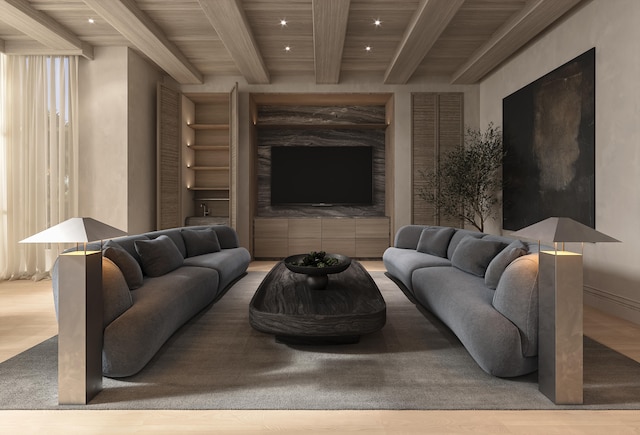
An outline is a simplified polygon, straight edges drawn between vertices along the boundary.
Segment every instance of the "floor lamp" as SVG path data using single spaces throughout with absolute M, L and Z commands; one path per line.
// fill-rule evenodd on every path
M 563 217 L 552 217 L 512 233 L 512 236 L 535 240 L 544 243 L 553 242 L 554 250 L 539 250 L 539 335 L 538 342 L 539 390 L 556 404 L 583 404 L 583 271 L 582 254 L 564 250 L 564 243 L 569 242 L 590 243 L 619 241 L 571 219 Z M 561 242 L 561 250 L 557 249 Z
M 21 241 L 20 243 L 83 243 L 83 249 L 60 254 L 58 261 L 58 398 L 59 404 L 87 404 L 102 388 L 102 343 L 103 331 L 102 270 L 102 251 L 87 251 L 87 243 L 127 235 L 123 231 L 90 218 L 72 218 Z

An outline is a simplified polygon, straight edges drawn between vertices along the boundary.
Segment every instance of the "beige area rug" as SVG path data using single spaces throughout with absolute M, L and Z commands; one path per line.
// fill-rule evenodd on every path
M 84 409 L 453 409 L 640 409 L 640 364 L 592 340 L 585 338 L 585 406 L 556 406 L 538 391 L 536 373 L 521 378 L 503 379 L 492 377 L 481 370 L 451 332 L 436 319 L 423 315 L 382 272 L 371 273 L 387 302 L 387 323 L 381 331 L 363 337 L 357 345 L 291 346 L 275 342 L 272 336 L 253 330 L 248 321 L 248 303 L 266 273 L 250 272 L 233 287 L 219 302 L 207 308 L 177 332 L 141 373 L 126 379 L 104 379 L 104 389 Z M 57 405 L 57 336 L 1 364 L 0 365 L 0 409 L 67 409 L 73 407 Z

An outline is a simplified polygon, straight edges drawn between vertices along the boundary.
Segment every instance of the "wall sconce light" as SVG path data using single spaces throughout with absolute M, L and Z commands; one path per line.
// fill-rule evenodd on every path
M 564 251 L 564 244 L 574 242 L 584 243 L 615 242 L 620 241 L 571 219 L 564 217 L 552 217 L 514 232 L 512 236 L 544 242 L 554 243 L 554 250 L 539 250 L 539 301 L 538 374 L 539 390 L 556 404 L 583 404 L 583 272 L 582 253 Z M 557 250 L 560 243 L 562 250 Z
M 82 243 L 84 249 L 60 254 L 58 261 L 58 394 L 59 404 L 87 404 L 102 388 L 103 305 L 102 292 L 102 251 L 87 251 L 87 243 L 126 235 L 125 232 L 91 218 L 72 218 L 23 240 L 19 243 Z

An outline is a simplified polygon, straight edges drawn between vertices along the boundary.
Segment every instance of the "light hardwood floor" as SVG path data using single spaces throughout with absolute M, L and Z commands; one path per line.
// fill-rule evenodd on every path
M 567 434 L 640 433 L 640 411 L 284 411 L 190 411 L 164 410 L 160 411 L 0 411 L 0 434 L 60 434 L 77 433 L 100 434 L 155 434 L 222 433 L 239 434 L 262 433 L 285 434 L 314 433 L 413 434 L 478 434 L 483 433 L 526 434 Z M 57 328 L 50 281 L 0 281 L 0 362 L 5 360 L 56 334 Z M 585 305 L 584 331 L 586 335 L 640 362 L 640 326 L 615 318 Z M 253 262 L 249 270 L 268 271 L 273 262 Z M 362 262 L 368 270 L 384 270 L 382 262 Z

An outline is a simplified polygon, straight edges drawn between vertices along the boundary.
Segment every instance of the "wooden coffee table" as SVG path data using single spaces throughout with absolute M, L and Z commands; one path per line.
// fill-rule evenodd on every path
M 281 262 L 275 265 L 261 283 L 250 303 L 249 312 L 251 326 L 257 330 L 274 335 L 278 341 L 295 344 L 354 343 L 359 341 L 360 336 L 380 330 L 386 322 L 386 304 L 376 284 L 359 262 L 353 260 L 348 269 L 340 273 L 329 275 L 329 282 L 325 290 L 313 290 L 308 287 L 305 275 L 292 272 Z

